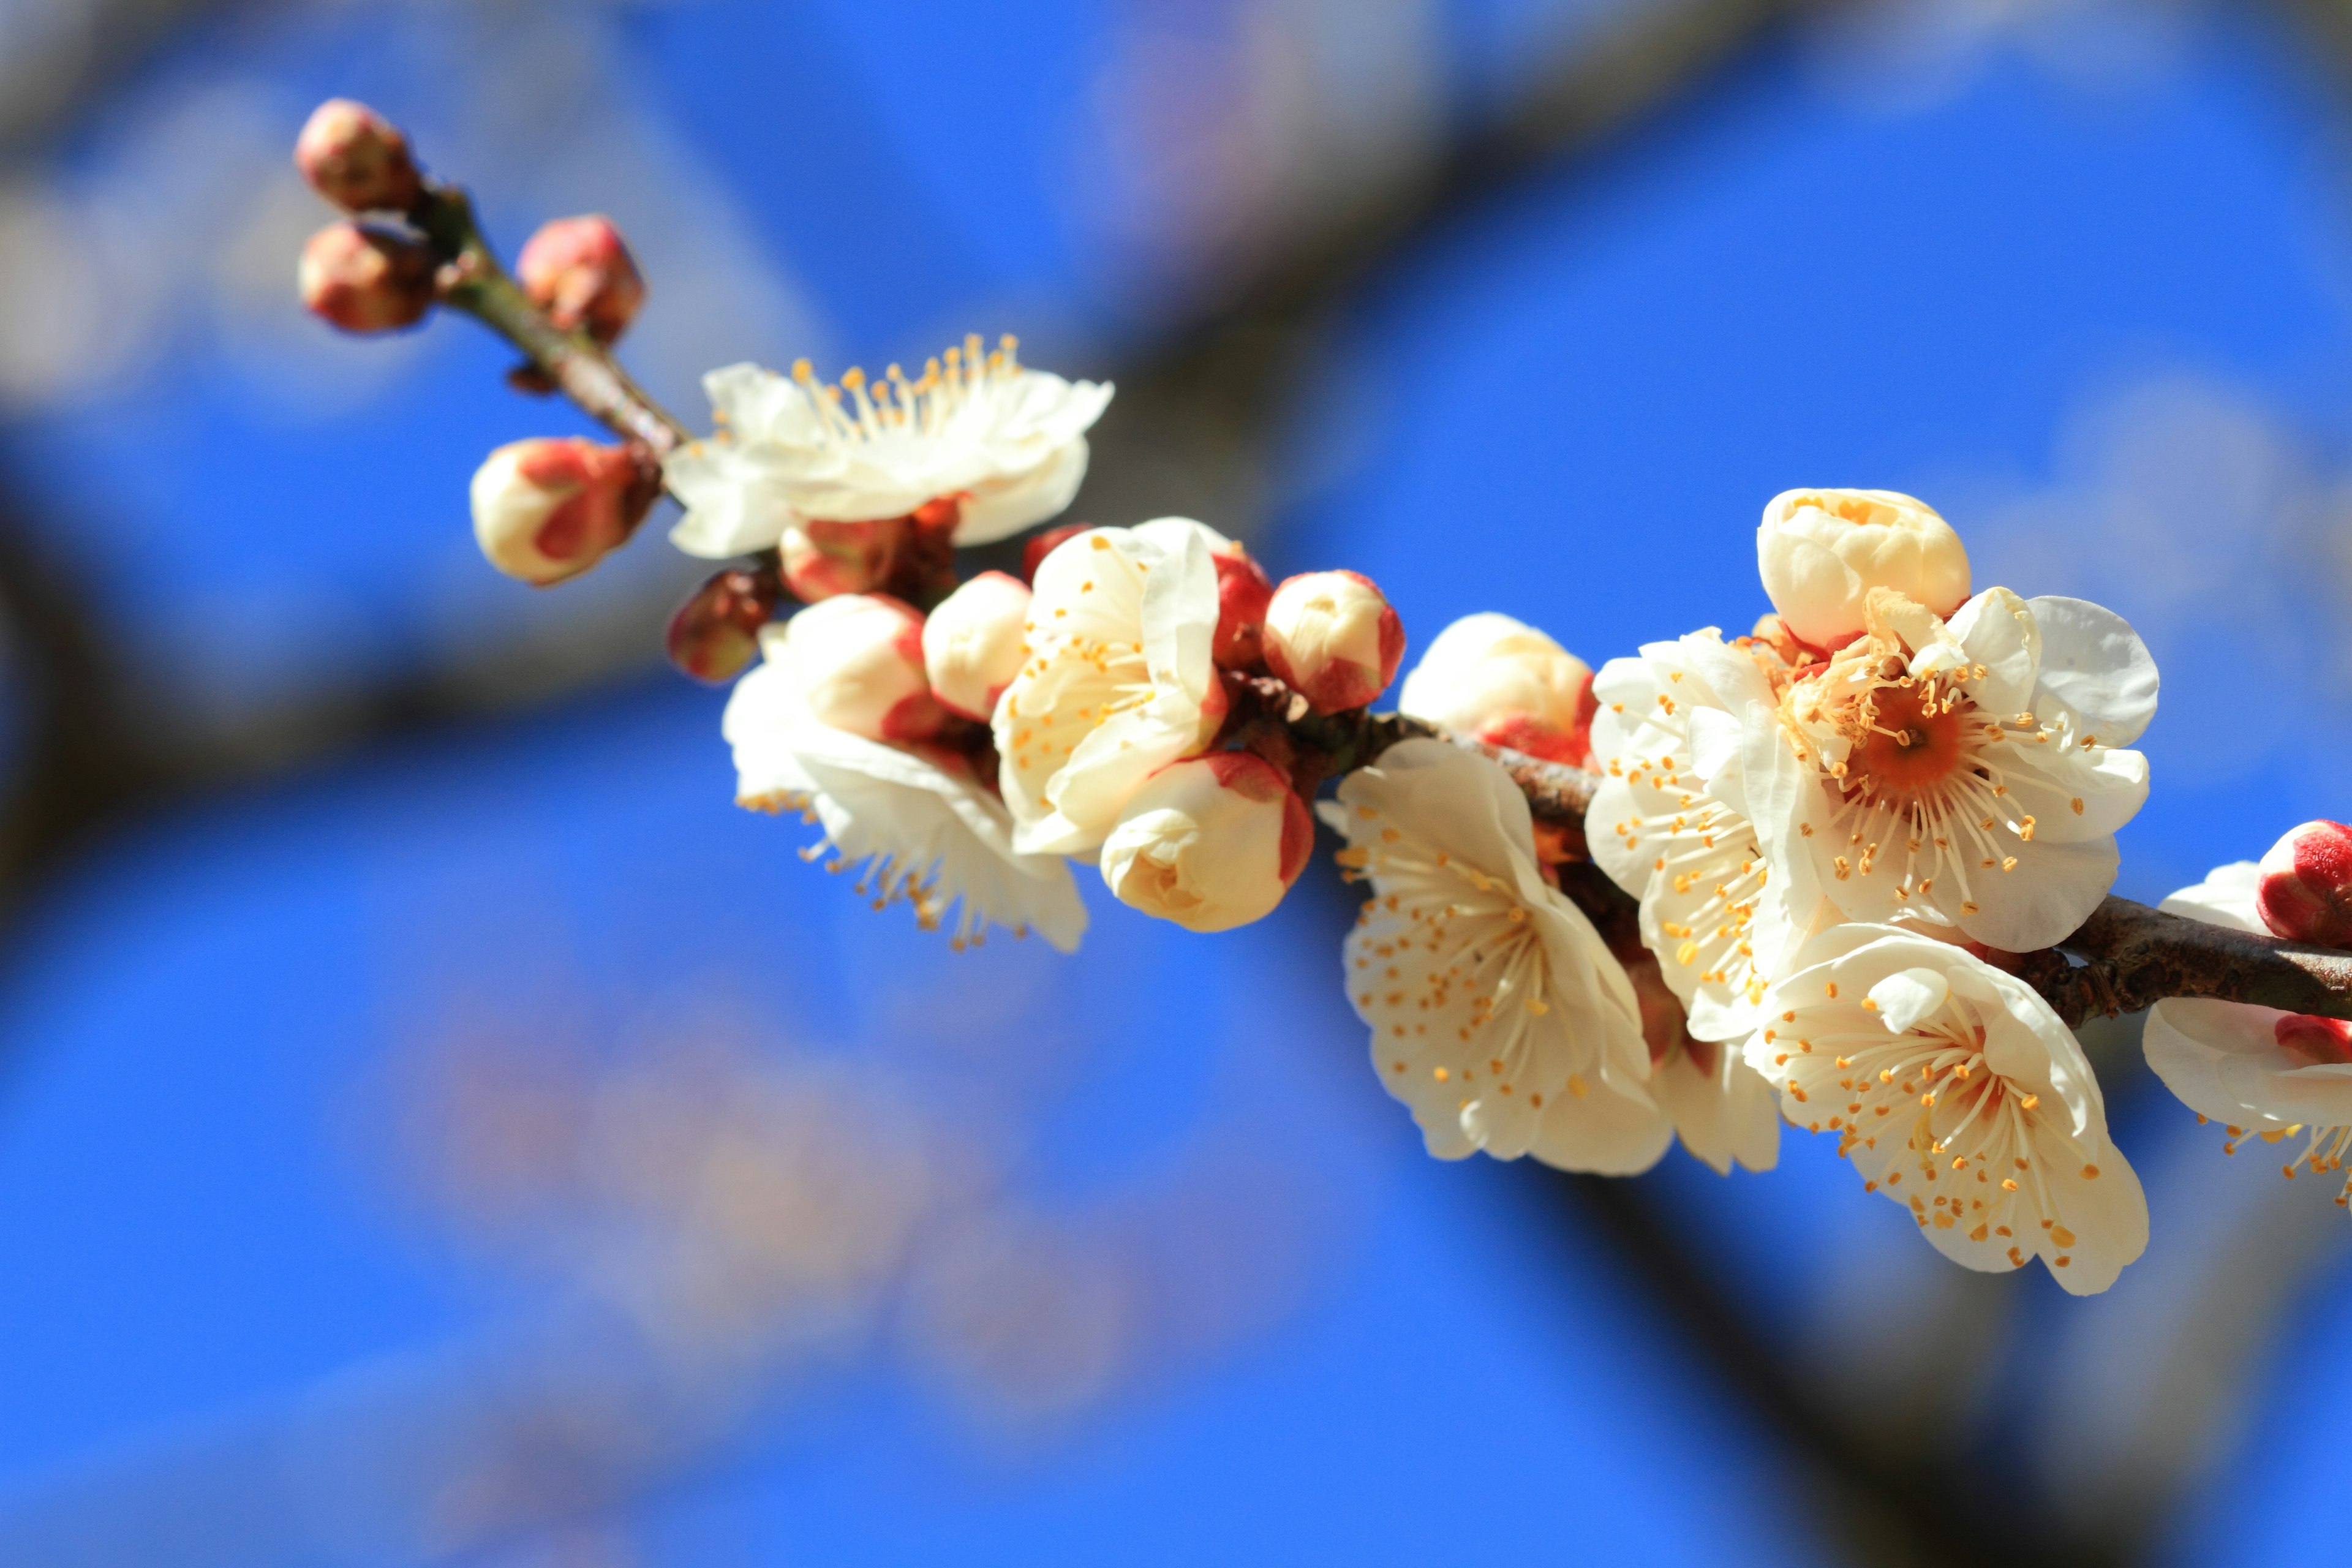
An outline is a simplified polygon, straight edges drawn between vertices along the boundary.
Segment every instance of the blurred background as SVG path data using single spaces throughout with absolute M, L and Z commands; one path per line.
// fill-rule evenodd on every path
M 469 538 L 464 485 L 491 445 L 584 423 L 501 386 L 506 351 L 460 318 L 385 342 L 341 340 L 295 304 L 294 255 L 326 215 L 288 162 L 309 107 L 341 93 L 384 110 L 510 248 L 548 216 L 604 210 L 631 236 L 653 289 L 622 357 L 695 426 L 701 371 L 733 360 L 914 363 L 968 331 L 1020 332 L 1030 363 L 1118 382 L 1076 518 L 1198 514 L 1284 572 L 1344 563 L 1378 578 L 1420 638 L 1480 607 L 1538 622 L 1591 660 L 1760 611 L 1750 532 L 1768 498 L 1800 483 L 1891 487 L 1927 497 L 1963 531 L 1983 582 L 2097 598 L 2138 625 L 2166 672 L 2152 803 L 2124 835 L 2123 894 L 2151 900 L 2352 799 L 2352 2 L 2279 0 L 0 0 L 0 1563 L 242 1568 L 454 1563 L 503 1568 L 937 1563 L 2270 1563 L 2340 1552 L 2352 1515 L 2334 1442 L 2352 1386 L 2352 1232 L 2323 1186 L 2221 1151 L 2137 1066 L 2136 1019 L 2087 1031 L 2155 1220 L 2147 1256 L 2098 1300 L 1946 1265 L 1820 1141 L 1789 1132 L 1779 1173 L 1720 1179 L 1680 1153 L 1630 1184 L 1430 1159 L 1373 1078 L 1337 977 L 1345 890 L 1311 877 L 1268 925 L 1206 940 L 1134 918 L 1102 896 L 1078 958 L 1008 942 L 959 956 L 799 862 L 803 829 L 735 810 L 718 694 L 666 673 L 658 627 L 701 571 L 649 537 L 583 582 L 539 595 L 491 573 Z

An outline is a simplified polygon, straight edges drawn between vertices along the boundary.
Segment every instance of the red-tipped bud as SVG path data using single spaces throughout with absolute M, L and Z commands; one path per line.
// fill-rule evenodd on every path
M 602 214 L 556 219 L 542 226 L 526 244 L 517 258 L 517 278 L 528 295 L 562 330 L 584 331 L 601 344 L 615 342 L 643 304 L 646 290 L 640 272 L 618 228 Z
M 334 98 L 316 108 L 298 137 L 293 159 L 303 178 L 325 198 L 347 211 L 389 210 L 405 212 L 418 205 L 423 184 L 404 135 L 368 106 L 348 100 Z
M 696 679 L 717 685 L 730 680 L 758 656 L 760 629 L 770 620 L 782 595 L 782 585 L 772 570 L 730 569 L 710 576 L 675 613 L 667 629 L 667 653 L 677 668 Z
M 802 609 L 787 623 L 786 642 L 809 715 L 818 722 L 874 740 L 904 742 L 929 739 L 941 729 L 947 717 L 930 692 L 924 668 L 922 647 L 923 616 L 903 602 L 879 595 L 842 595 Z
M 1252 753 L 1228 752 L 1175 763 L 1154 773 L 1133 796 L 1102 846 L 1101 873 L 1114 894 L 1133 907 L 1196 931 L 1221 931 L 1258 920 L 1275 910 L 1306 862 L 1313 839 L 1312 817 L 1283 772 Z
M 2352 948 L 2352 826 L 2319 819 L 2301 825 L 2282 837 L 2261 860 L 2256 903 L 2261 919 L 2276 935 L 2288 940 L 2336 948 Z
M 628 538 L 647 514 L 660 492 L 659 467 L 643 448 L 604 446 L 576 437 L 528 439 L 500 447 L 478 469 L 471 484 L 471 503 L 477 540 L 486 557 L 504 574 L 543 586 L 583 573 Z
M 1025 626 L 1033 595 L 1029 587 L 1001 572 L 985 572 L 964 583 L 929 613 L 923 628 L 923 657 L 933 693 L 950 712 L 984 723 L 992 718 L 999 696 L 1019 672 L 1026 656 Z
M 1090 524 L 1075 523 L 1058 525 L 1034 535 L 1024 544 L 1022 574 L 1024 580 L 1034 584 L 1038 568 L 1047 555 L 1072 538 L 1089 531 Z
M 1259 565 L 1235 543 L 1229 552 L 1220 551 L 1213 553 L 1219 590 L 1219 617 L 1213 646 L 1214 662 L 1224 668 L 1244 669 L 1258 664 L 1262 660 L 1264 626 L 1274 586 Z
M 380 332 L 410 326 L 422 319 L 434 303 L 436 260 L 422 243 L 383 229 L 347 221 L 328 226 L 313 236 L 302 250 L 297 277 L 303 304 L 314 313 L 344 331 L 358 333 Z
M 794 595 L 810 604 L 841 595 L 874 592 L 886 585 L 907 537 L 908 522 L 904 517 L 856 521 L 805 521 L 787 530 L 779 544 L 785 582 Z
M 1264 627 L 1264 653 L 1270 671 L 1305 697 L 1317 712 L 1334 712 L 1368 705 L 1394 678 L 1406 645 L 1401 621 L 1376 585 L 1359 573 L 1334 571 L 1294 575 L 1276 588 L 1268 605 Z
M 1453 731 L 1551 761 L 1581 766 L 1590 763 L 1590 729 L 1596 709 L 1591 668 L 1544 633 L 1501 614 L 1484 612 L 1461 618 L 1440 632 L 1405 680 L 1397 699 L 1400 711 Z

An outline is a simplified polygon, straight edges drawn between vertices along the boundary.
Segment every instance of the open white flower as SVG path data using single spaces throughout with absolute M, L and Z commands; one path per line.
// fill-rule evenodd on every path
M 1640 903 L 1642 940 L 1656 955 L 1665 982 L 1687 1012 L 1692 1037 L 1707 1041 L 1743 1039 L 1758 1026 L 1765 986 L 1815 928 L 1828 922 L 1811 861 L 1801 857 L 1770 870 L 1751 818 L 1747 759 L 1757 759 L 1764 807 L 1804 784 L 1778 734 L 1773 679 L 1789 673 L 1770 649 L 1748 641 L 1727 646 L 1712 627 L 1674 641 L 1644 645 L 1639 657 L 1611 660 L 1594 680 L 1600 703 L 1591 729 L 1594 764 L 1604 773 L 1587 815 L 1587 836 L 1594 861 Z
M 1746 1045 L 1748 1062 L 1782 1089 L 1784 1112 L 1793 1123 L 1840 1135 L 1840 1152 L 1866 1174 L 1865 1187 L 1906 1205 L 1936 1249 L 1973 1269 L 2005 1272 L 2038 1255 L 2070 1294 L 2104 1291 L 2144 1249 L 2149 1230 L 2145 1198 L 2135 1173 L 2109 1140 L 2099 1085 L 2073 1035 L 2032 988 L 1953 944 L 1919 932 L 1883 925 L 1843 924 L 1817 935 L 1766 995 L 1770 1022 Z
M 1370 879 L 1376 891 L 1346 944 L 1347 984 L 1359 1014 L 1371 1027 L 1373 1066 L 1389 1092 L 1410 1107 L 1433 1156 L 1458 1159 L 1479 1150 L 1506 1160 L 1528 1153 L 1560 1168 L 1627 1174 L 1654 1164 L 1673 1138 L 1673 1126 L 1646 1087 L 1651 1067 L 1633 985 L 1589 920 L 1540 874 L 1527 802 L 1500 767 L 1441 741 L 1413 740 L 1388 748 L 1376 765 L 1349 773 L 1324 817 L 1351 841 L 1340 862 Z
M 1020 365 L 1011 338 L 986 353 L 977 335 L 927 365 L 921 378 L 909 384 L 895 366 L 875 384 L 853 369 L 838 386 L 817 384 L 805 360 L 787 378 L 747 363 L 710 373 L 704 381 L 721 430 L 716 437 L 682 447 L 664 462 L 665 480 L 688 509 L 670 538 L 689 555 L 721 558 L 770 548 L 804 521 L 859 521 L 908 516 L 932 501 L 958 501 L 954 542 L 971 545 L 1001 539 L 1058 513 L 1070 503 L 1087 470 L 1088 430 L 1113 395 L 1109 385 L 1075 382 Z
M 1783 684 L 1780 706 L 1784 744 L 1805 777 L 1755 816 L 1760 843 L 1776 876 L 1809 858 L 1827 895 L 1850 920 L 1909 918 L 1951 926 L 1990 947 L 2021 952 L 2052 945 L 2074 931 L 2109 891 L 2118 862 L 2113 834 L 2137 811 L 2148 790 L 2146 758 L 2124 748 L 2144 730 L 2157 707 L 2158 673 L 2142 642 L 2118 616 L 2092 604 L 2059 596 L 2026 600 L 1995 587 L 1974 596 L 1948 623 L 1914 602 L 1883 588 L 1870 594 L 1867 632 L 1824 664 L 1807 665 Z
M 2142 1039 L 2147 1060 L 2167 1088 L 2200 1116 L 2224 1124 L 2231 1153 L 2249 1134 L 2273 1144 L 2300 1136 L 2302 1142 L 2282 1167 L 2290 1179 L 2301 1166 L 2321 1175 L 2343 1171 L 2352 1146 L 2352 1027 L 2342 1021 L 2206 998 L 2168 998 L 2151 1008 Z M 2159 906 L 2166 911 L 2260 934 L 2269 934 L 2256 910 L 2262 869 L 2251 861 L 2217 868 L 2204 882 L 2173 894 Z M 2352 1177 L 2335 1202 L 2352 1208 Z
M 863 865 L 860 887 L 880 908 L 905 900 L 926 930 L 949 926 L 954 946 L 976 942 L 990 923 L 1024 934 L 1034 929 L 1062 952 L 1074 951 L 1087 921 L 1067 864 L 1057 857 L 1017 852 L 1010 816 L 961 757 L 937 746 L 893 746 L 822 724 L 811 718 L 786 626 L 770 626 L 761 634 L 765 661 L 737 682 L 721 725 L 739 768 L 738 804 L 771 812 L 799 810 L 820 825 L 837 857 L 830 868 Z
M 1050 553 L 1036 570 L 1028 626 L 1029 658 L 998 700 L 992 719 L 1004 798 L 1016 824 L 1016 842 L 1024 852 L 1073 854 L 1097 849 L 1130 798 L 1160 767 L 1202 750 L 1213 740 L 1227 706 L 1212 657 L 1219 613 L 1218 582 L 1212 553 L 1221 536 L 1191 520 L 1170 517 L 1128 529 L 1097 529 L 1075 536 Z

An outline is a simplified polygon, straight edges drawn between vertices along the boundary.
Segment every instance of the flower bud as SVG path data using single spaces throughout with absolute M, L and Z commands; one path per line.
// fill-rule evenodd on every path
M 1036 534 L 1024 542 L 1023 553 L 1023 575 L 1024 580 L 1034 584 L 1038 568 L 1047 555 L 1068 540 L 1089 531 L 1090 525 L 1080 523 L 1056 525 Z
M 563 331 L 584 331 L 600 344 L 616 341 L 643 304 L 646 290 L 641 274 L 617 227 L 602 214 L 555 219 L 542 226 L 525 245 L 517 258 L 516 276 L 527 294 Z
M 1274 592 L 1265 613 L 1263 639 L 1265 660 L 1273 673 L 1303 695 L 1317 711 L 1328 713 L 1365 706 L 1392 680 L 1405 647 L 1401 620 L 1374 584 L 1354 572 L 1334 571 L 1290 576 Z
M 759 654 L 758 630 L 769 621 L 781 596 L 782 586 L 772 571 L 731 569 L 713 574 L 675 612 L 667 630 L 666 649 L 673 664 L 688 676 L 713 684 L 722 684 L 739 674 Z
M 1265 573 L 1235 542 L 1227 549 L 1212 552 L 1219 588 L 1219 617 L 1213 645 L 1213 660 L 1220 668 L 1244 669 L 1260 663 L 1263 658 L 1263 631 L 1274 587 Z
M 1221 752 L 1171 764 L 1151 776 L 1130 800 L 1104 844 L 1099 863 L 1105 881 L 1122 902 L 1198 932 L 1223 931 L 1258 920 L 1273 910 L 1305 864 L 1314 834 L 1309 813 L 1283 773 L 1265 760 L 1246 752 Z
M 393 210 L 405 212 L 418 205 L 423 184 L 403 133 L 370 108 L 351 100 L 334 99 L 319 105 L 298 136 L 293 159 L 303 178 L 322 196 L 347 211 Z
M 1447 730 L 1551 761 L 1580 766 L 1591 761 L 1590 729 L 1595 707 L 1591 668 L 1541 632 L 1500 614 L 1482 613 L 1459 619 L 1441 632 L 1406 679 L 1398 697 L 1401 711 Z
M 1908 496 L 1882 490 L 1794 489 L 1777 497 L 1766 507 L 1758 534 L 1759 566 L 1766 592 L 1790 632 L 1808 644 L 1834 650 L 1864 630 L 1864 605 L 1870 590 L 1884 587 L 1904 595 L 1940 616 L 1948 616 L 1970 596 L 1970 574 L 1966 551 L 1957 533 L 1932 509 Z
M 660 494 L 659 467 L 640 448 L 604 446 L 575 437 L 526 439 L 497 448 L 478 470 L 470 487 L 476 538 L 485 556 L 501 572 L 541 586 L 582 574 L 630 537 Z
M 341 329 L 356 333 L 379 332 L 409 326 L 421 320 L 434 303 L 436 262 L 425 245 L 390 231 L 346 221 L 331 225 L 315 234 L 302 250 L 297 273 L 300 296 L 307 309 Z
M 1007 574 L 983 572 L 960 586 L 930 612 L 923 627 L 922 652 L 933 695 L 951 713 L 985 723 L 991 719 L 1000 694 L 1019 672 L 1025 657 L 1025 625 L 1032 596 L 1029 587 Z
M 860 594 L 878 590 L 887 582 L 907 532 L 907 519 L 892 518 L 856 521 L 809 521 L 787 529 L 779 544 L 785 582 L 796 596 L 810 604 L 843 594 Z
M 2352 826 L 2319 819 L 2299 826 L 2277 841 L 2261 861 L 2256 911 L 2273 932 L 2284 939 L 2335 948 L 2352 948 Z
M 931 693 L 923 665 L 923 616 L 903 602 L 880 595 L 840 595 L 805 607 L 787 623 L 786 642 L 809 715 L 818 722 L 877 741 L 911 742 L 928 739 L 938 732 L 947 718 Z

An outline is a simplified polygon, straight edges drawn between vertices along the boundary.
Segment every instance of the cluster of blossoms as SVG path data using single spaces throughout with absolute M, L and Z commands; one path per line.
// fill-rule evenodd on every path
M 1892 491 L 1800 489 L 1769 502 L 1755 538 L 1767 614 L 1744 636 L 1702 628 L 1593 669 L 1540 630 L 1492 613 L 1443 629 L 1402 683 L 1396 717 L 1370 714 L 1403 664 L 1404 628 L 1378 585 L 1347 570 L 1270 579 L 1239 544 L 1192 519 L 1046 527 L 1074 501 L 1111 388 L 1024 367 L 1013 342 L 969 338 L 908 377 L 730 366 L 705 378 L 716 431 L 705 440 L 520 443 L 491 455 L 472 487 L 477 535 L 493 564 L 537 585 L 578 574 L 627 539 L 665 488 L 685 507 L 671 542 L 723 565 L 676 615 L 668 649 L 684 670 L 734 688 L 723 721 L 743 806 L 801 816 L 822 837 L 804 851 L 963 947 L 995 927 L 1074 949 L 1087 924 L 1072 862 L 1089 861 L 1119 901 L 1195 931 L 1230 931 L 1271 914 L 1310 858 L 1318 810 L 1345 877 L 1370 887 L 1343 963 L 1377 1074 L 1441 1158 L 1485 1152 L 1609 1174 L 1644 1171 L 1676 1141 L 1718 1171 L 1774 1165 L 1783 1121 L 1822 1134 L 1944 1254 L 1975 1269 L 2011 1270 L 2038 1257 L 2070 1292 L 2104 1290 L 2147 1245 L 2147 1209 L 2079 1042 L 2027 973 L 2031 958 L 2068 940 L 2106 899 L 2118 868 L 2115 835 L 2145 801 L 2158 671 L 2129 625 L 2095 604 L 1974 586 L 1963 542 L 1933 509 Z M 2352 1026 L 2233 1002 L 2164 1002 L 2147 1028 L 2148 1060 L 2179 1098 L 2239 1139 L 2305 1139 L 2287 1170 L 2340 1171 L 2352 1142 Z M 2315 823 L 2167 904 L 2215 924 L 2352 949 L 2352 829 Z M 478 241 L 457 256 L 352 221 L 326 230 L 303 258 L 305 298 L 339 326 L 395 326 L 484 277 Z M 520 290 L 594 365 L 645 297 L 625 246 L 602 218 L 550 224 L 521 256 Z M 358 105 L 328 104 L 306 131 L 297 159 L 320 191 L 354 212 L 390 208 L 430 237 L 446 192 L 418 176 L 397 133 Z M 1020 571 L 961 574 L 957 552 L 1031 531 Z M 1581 815 L 1529 780 L 1567 781 Z

